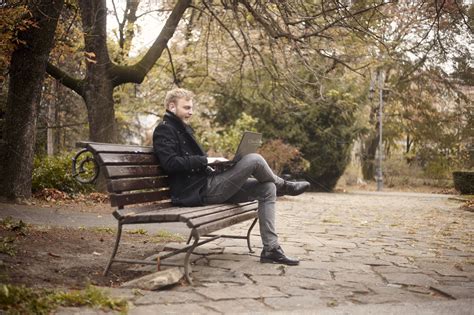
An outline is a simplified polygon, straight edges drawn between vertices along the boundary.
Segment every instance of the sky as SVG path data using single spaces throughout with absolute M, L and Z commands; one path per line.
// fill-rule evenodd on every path
M 166 20 L 167 14 L 165 13 L 151 12 L 140 17 L 136 24 L 138 25 L 139 29 L 132 43 L 131 57 L 136 56 L 140 50 L 151 46 L 163 27 Z M 112 0 L 106 0 L 107 8 L 109 12 L 107 22 L 107 30 L 110 36 L 114 37 L 113 33 L 118 27 L 117 19 L 114 13 Z M 160 0 L 142 0 L 138 9 L 137 16 L 143 13 L 155 10 L 162 7 Z M 124 11 L 126 4 L 126 0 L 114 0 L 115 6 L 120 20 L 122 20 Z

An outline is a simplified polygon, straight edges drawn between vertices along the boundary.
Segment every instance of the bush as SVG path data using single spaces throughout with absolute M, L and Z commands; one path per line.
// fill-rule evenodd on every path
M 32 178 L 32 191 L 34 193 L 46 188 L 53 188 L 70 194 L 84 192 L 89 192 L 95 189 L 93 185 L 83 185 L 76 181 L 72 175 L 71 167 L 73 158 L 75 153 L 67 153 L 51 157 L 45 156 L 35 157 L 34 164 L 34 168 Z
M 276 140 L 271 140 L 267 142 L 259 149 L 259 153 L 265 158 L 269 165 L 276 174 L 281 175 L 283 171 L 288 172 L 293 175 L 300 174 L 306 170 L 309 166 L 309 162 L 303 159 L 299 150 L 295 147 L 285 143 L 282 140 L 278 139 Z
M 474 171 L 454 171 L 453 174 L 454 188 L 462 194 L 474 194 Z
M 424 173 L 428 178 L 433 179 L 444 179 L 449 178 L 450 168 L 449 161 L 445 158 L 440 156 L 436 156 L 427 162 L 424 168 Z

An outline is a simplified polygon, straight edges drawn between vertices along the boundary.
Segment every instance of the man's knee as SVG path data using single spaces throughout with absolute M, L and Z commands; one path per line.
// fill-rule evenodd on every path
M 256 153 L 252 153 L 245 155 L 243 158 L 250 161 L 257 163 L 264 162 L 265 160 L 260 154 Z

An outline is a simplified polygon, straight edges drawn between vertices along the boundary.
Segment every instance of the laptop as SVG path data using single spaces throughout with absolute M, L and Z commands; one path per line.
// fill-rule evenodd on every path
M 255 153 L 260 146 L 262 142 L 262 134 L 260 133 L 245 131 L 242 136 L 241 140 L 232 160 L 228 160 L 223 158 L 214 158 L 210 157 L 208 158 L 209 164 L 215 165 L 217 166 L 226 165 L 226 166 L 235 164 L 237 162 L 244 156 L 251 153 Z

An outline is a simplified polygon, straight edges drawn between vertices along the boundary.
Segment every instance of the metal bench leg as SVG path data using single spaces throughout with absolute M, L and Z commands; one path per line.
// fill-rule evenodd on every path
M 184 265 L 185 271 L 185 275 L 186 279 L 191 286 L 193 284 L 190 275 L 190 262 L 189 262 L 191 254 L 198 244 L 199 240 L 199 236 L 195 236 L 194 239 L 195 239 L 193 244 L 192 245 L 188 250 L 185 256 Z
M 110 259 L 106 267 L 103 275 L 106 276 L 107 276 L 109 270 L 113 262 L 113 261 L 118 249 L 121 237 L 122 229 L 122 225 L 119 221 L 118 225 L 118 229 L 117 232 L 115 245 Z
M 251 232 L 258 220 L 258 218 L 255 218 L 250 227 L 249 228 L 249 229 L 247 233 L 247 242 L 248 248 L 250 253 L 254 253 L 254 250 L 252 250 L 250 242 L 250 236 Z
M 190 234 L 186 243 L 187 245 L 191 242 L 192 236 L 192 234 Z

